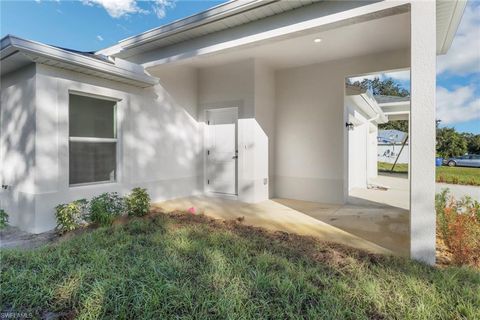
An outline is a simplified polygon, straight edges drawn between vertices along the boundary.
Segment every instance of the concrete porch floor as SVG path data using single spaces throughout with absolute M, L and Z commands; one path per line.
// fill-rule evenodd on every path
M 269 229 L 313 236 L 325 241 L 335 242 L 357 248 L 364 249 L 376 253 L 391 253 L 407 256 L 409 251 L 408 228 L 408 212 L 402 209 L 390 207 L 368 207 L 356 205 L 337 205 L 287 199 L 272 199 L 256 204 L 249 204 L 231 200 L 201 196 L 175 199 L 155 204 L 154 206 L 166 211 L 183 210 L 194 207 L 198 213 L 203 213 L 214 218 L 225 219 L 233 219 L 244 217 L 243 224 L 258 226 Z

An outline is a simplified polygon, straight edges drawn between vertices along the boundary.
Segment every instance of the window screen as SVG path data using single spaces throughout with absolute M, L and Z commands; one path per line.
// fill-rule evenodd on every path
M 117 143 L 115 120 L 115 116 L 116 102 L 77 95 L 70 95 L 69 104 L 69 175 L 70 185 L 100 182 L 108 182 L 115 181 L 116 177 L 116 165 Z

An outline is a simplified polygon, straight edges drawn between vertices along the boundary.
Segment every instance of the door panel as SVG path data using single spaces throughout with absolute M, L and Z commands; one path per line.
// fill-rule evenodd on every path
M 207 174 L 207 190 L 211 192 L 227 194 L 236 194 L 237 178 L 237 140 L 236 136 L 237 130 L 237 120 L 238 116 L 236 108 L 227 108 L 223 109 L 207 110 L 207 160 L 206 164 Z

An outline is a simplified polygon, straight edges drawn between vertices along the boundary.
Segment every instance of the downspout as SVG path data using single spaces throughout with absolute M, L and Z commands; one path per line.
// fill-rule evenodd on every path
M 366 184 L 368 190 L 369 180 L 368 182 L 369 162 L 369 134 L 370 136 L 369 131 L 368 131 L 367 132 L 366 137 L 367 141 L 366 160 Z M 371 124 L 371 122 L 377 120 L 380 116 L 381 115 L 377 113 L 375 117 L 372 118 L 367 120 L 367 124 Z M 367 130 L 370 130 L 369 129 L 367 125 Z

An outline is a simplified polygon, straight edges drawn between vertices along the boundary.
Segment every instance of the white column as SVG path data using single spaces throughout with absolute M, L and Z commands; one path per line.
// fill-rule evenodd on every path
M 412 1 L 411 8 L 411 107 L 410 130 L 410 238 L 410 254 L 412 258 L 430 264 L 435 264 L 435 211 L 434 207 L 435 187 L 435 168 L 434 164 L 435 152 L 435 96 L 436 74 L 436 18 L 435 1 Z

